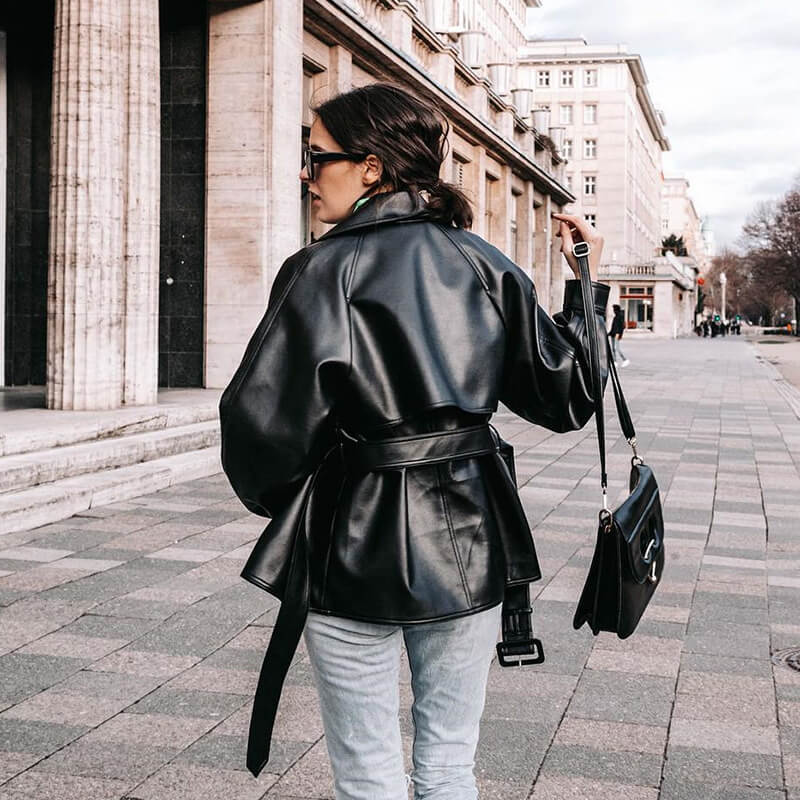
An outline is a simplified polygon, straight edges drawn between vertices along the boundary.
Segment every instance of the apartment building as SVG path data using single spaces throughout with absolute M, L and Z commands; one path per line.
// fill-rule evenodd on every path
M 683 238 L 688 255 L 695 259 L 700 273 L 705 272 L 709 265 L 711 255 L 708 251 L 708 227 L 698 213 L 689 192 L 690 182 L 684 177 L 664 178 L 662 185 L 662 210 L 661 214 L 662 230 L 662 239 L 672 235 Z
M 620 303 L 626 315 L 626 324 L 631 330 L 672 337 L 691 331 L 696 268 L 675 257 L 662 256 L 662 153 L 670 149 L 664 114 L 654 106 L 648 88 L 647 76 L 640 56 L 629 53 L 624 45 L 589 45 L 584 38 L 530 41 L 523 49 L 519 64 L 520 81 L 534 88 L 534 107 L 549 115 L 551 126 L 563 128 L 561 151 L 567 161 L 564 179 L 577 201 L 568 208 L 602 230 L 605 241 L 600 277 L 611 284 L 610 303 Z
M 562 152 L 567 160 L 566 181 L 573 189 L 577 199 L 572 209 L 602 227 L 606 240 L 606 257 L 611 263 L 632 264 L 653 258 L 660 243 L 660 196 L 661 152 L 669 149 L 669 143 L 663 129 L 665 118 L 654 106 L 650 98 L 643 63 L 638 55 L 627 53 L 623 45 L 590 45 L 583 39 L 530 41 L 523 50 L 520 66 L 529 85 L 534 86 L 535 106 L 549 108 L 551 125 L 564 128 Z
M 285 258 L 325 230 L 303 200 L 299 178 L 301 154 L 310 126 L 308 102 L 376 80 L 400 81 L 444 111 L 452 126 L 449 152 L 440 177 L 460 184 L 473 200 L 477 230 L 534 277 L 542 304 L 553 311 L 561 302 L 561 258 L 549 215 L 575 199 L 564 184 L 564 160 L 547 125 L 531 117 L 532 91 L 517 80 L 516 58 L 525 41 L 525 11 L 540 0 L 307 0 L 303 3 L 280 0 L 40 0 L 34 23 L 20 3 L 0 6 L 0 118 L 0 167 L 8 163 L 0 194 L 9 214 L 0 214 L 0 249 L 5 257 L 5 303 L 0 305 L 4 385 L 44 385 L 49 409 L 97 409 L 156 402 L 158 387 L 222 387 L 228 382 L 263 311 L 273 279 Z

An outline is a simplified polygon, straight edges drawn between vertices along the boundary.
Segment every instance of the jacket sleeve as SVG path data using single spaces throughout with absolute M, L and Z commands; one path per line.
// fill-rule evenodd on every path
M 222 467 L 237 495 L 250 512 L 272 518 L 292 498 L 335 440 L 334 409 L 340 383 L 349 366 L 350 352 L 347 302 L 333 269 L 310 270 L 309 255 L 305 249 L 287 259 L 274 280 L 265 314 L 250 339 L 240 365 L 219 400 Z
M 582 301 L 580 280 L 566 280 L 563 310 L 551 317 L 539 305 L 534 285 L 523 271 L 504 273 L 502 284 L 502 308 L 506 329 L 506 352 L 500 401 L 518 416 L 557 432 L 581 429 L 593 414 L 587 330 Z M 600 350 L 601 379 L 604 389 L 608 378 L 605 312 L 610 286 L 593 281 L 595 320 Z

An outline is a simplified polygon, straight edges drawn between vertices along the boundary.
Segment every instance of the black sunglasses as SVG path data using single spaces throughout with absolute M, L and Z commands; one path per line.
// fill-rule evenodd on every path
M 346 159 L 348 160 L 359 161 L 364 159 L 367 155 L 337 152 L 314 151 L 307 147 L 303 149 L 302 165 L 306 170 L 308 176 L 308 180 L 315 180 L 315 175 L 314 164 Z

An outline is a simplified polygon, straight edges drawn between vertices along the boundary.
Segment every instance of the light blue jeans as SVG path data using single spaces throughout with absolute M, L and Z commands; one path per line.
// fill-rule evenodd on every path
M 413 782 L 415 800 L 476 800 L 478 796 L 473 769 L 489 669 L 500 629 L 502 603 L 489 609 L 456 619 L 403 625 L 382 624 L 353 620 L 312 612 L 308 614 L 304 636 L 318 691 L 327 747 L 333 769 L 336 800 L 408 800 L 408 785 Z M 411 674 L 413 698 L 412 715 L 415 731 L 412 754 L 413 768 L 411 775 L 405 773 L 399 718 L 399 673 L 402 636 L 405 642 Z
M 615 361 L 618 360 L 618 355 L 623 361 L 627 359 L 621 345 L 621 340 L 615 336 L 611 336 L 611 341 L 612 353 Z

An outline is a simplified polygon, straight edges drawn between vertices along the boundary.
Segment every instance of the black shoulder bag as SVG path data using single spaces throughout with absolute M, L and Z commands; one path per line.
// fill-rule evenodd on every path
M 591 250 L 587 242 L 577 242 L 572 250 L 578 260 L 588 338 L 592 388 L 600 457 L 603 506 L 600 512 L 595 550 L 587 578 L 574 616 L 573 625 L 576 630 L 587 622 L 595 636 L 602 630 L 616 633 L 621 640 L 632 634 L 659 582 L 664 567 L 663 520 L 658 484 L 652 471 L 637 454 L 635 432 L 623 394 L 607 337 L 605 343 L 617 411 L 623 433 L 633 451 L 629 484 L 629 497 L 612 512 L 608 507 L 602 384 L 599 358 L 600 348 L 594 316 L 592 287 L 587 256 Z

